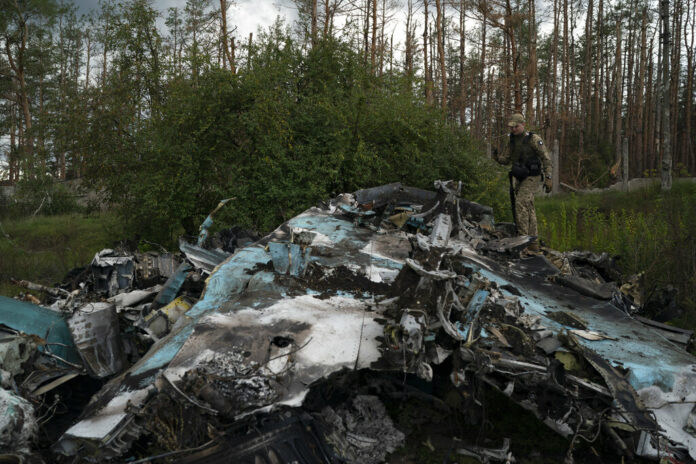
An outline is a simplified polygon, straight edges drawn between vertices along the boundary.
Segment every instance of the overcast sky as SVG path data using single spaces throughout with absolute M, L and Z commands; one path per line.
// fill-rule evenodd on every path
M 284 17 L 289 25 L 296 19 L 296 9 L 291 0 L 239 0 L 233 1 L 227 0 L 231 5 L 228 11 L 228 23 L 230 30 L 237 26 L 236 37 L 248 37 L 250 32 L 256 33 L 259 27 L 265 28 L 273 23 L 278 16 Z M 166 17 L 168 8 L 173 7 L 183 8 L 187 0 L 152 0 L 153 7 L 160 12 L 162 17 Z M 98 7 L 98 0 L 72 0 L 78 7 L 80 13 L 85 14 Z M 211 0 L 211 6 L 219 8 L 219 1 Z M 162 18 L 159 24 L 163 24 Z

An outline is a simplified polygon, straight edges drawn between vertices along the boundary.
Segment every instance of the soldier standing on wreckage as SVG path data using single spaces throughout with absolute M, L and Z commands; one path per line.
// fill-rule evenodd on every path
M 511 189 L 514 193 L 514 207 L 513 212 L 519 235 L 538 236 L 534 200 L 534 196 L 542 184 L 547 194 L 551 189 L 552 184 L 551 173 L 551 160 L 542 138 L 538 135 L 525 130 L 525 120 L 522 114 L 513 114 L 507 124 L 510 129 L 509 142 L 503 149 L 501 154 L 495 149 L 492 156 L 500 164 L 512 164 L 510 175 Z M 539 244 L 535 243 L 529 248 L 533 251 L 539 251 Z

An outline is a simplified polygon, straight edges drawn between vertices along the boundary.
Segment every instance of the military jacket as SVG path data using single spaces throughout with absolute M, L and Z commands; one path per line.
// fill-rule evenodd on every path
M 525 164 L 530 158 L 535 156 L 539 159 L 545 178 L 551 178 L 552 170 L 552 165 L 549 153 L 541 137 L 534 133 L 526 132 L 518 136 L 509 133 L 509 140 L 502 152 L 494 158 L 501 164 L 509 164 L 519 162 Z

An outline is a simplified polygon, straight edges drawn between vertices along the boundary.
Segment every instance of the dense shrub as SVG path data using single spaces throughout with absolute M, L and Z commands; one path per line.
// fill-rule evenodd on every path
M 13 196 L 5 195 L 0 200 L 0 217 L 18 217 L 37 214 L 46 215 L 57 215 L 80 211 L 80 207 L 77 202 L 75 194 L 68 187 L 49 176 L 45 176 L 33 179 L 23 180 L 16 184 Z
M 169 81 L 162 104 L 152 116 L 148 126 L 138 134 L 133 151 L 115 151 L 91 158 L 90 177 L 95 184 L 105 186 L 132 226 L 132 230 L 153 240 L 167 242 L 177 230 L 194 233 L 199 223 L 221 198 L 235 198 L 218 217 L 227 222 L 266 231 L 317 202 L 339 193 L 395 181 L 429 189 L 436 178 L 463 180 L 465 194 L 487 204 L 500 205 L 504 200 L 489 161 L 479 156 L 463 130 L 447 122 L 440 111 L 427 105 L 403 82 L 391 76 L 376 77 L 368 73 L 360 57 L 345 44 L 327 40 L 307 53 L 278 27 L 259 38 L 251 52 L 251 65 L 235 74 L 213 69 L 195 79 L 182 78 Z
M 572 195 L 549 198 L 538 202 L 538 215 L 541 238 L 551 247 L 560 250 L 583 249 L 609 253 L 620 257 L 619 263 L 625 275 L 644 272 L 645 294 L 651 294 L 655 288 L 671 285 L 679 290 L 680 303 L 687 310 L 681 323 L 696 329 L 696 184 L 692 182 L 682 182 L 676 181 L 671 192 L 661 192 L 658 186 L 630 193 L 616 192 L 578 196 Z

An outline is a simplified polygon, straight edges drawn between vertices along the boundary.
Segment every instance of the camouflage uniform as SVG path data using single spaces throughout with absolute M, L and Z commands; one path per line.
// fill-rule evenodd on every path
M 551 159 L 541 137 L 534 133 L 526 132 L 519 135 L 510 134 L 510 141 L 502 153 L 495 155 L 495 159 L 501 164 L 507 164 L 522 163 L 534 157 L 538 158 L 545 179 L 551 179 Z M 515 210 L 518 232 L 522 235 L 538 236 L 535 208 L 534 203 L 534 196 L 539 190 L 542 184 L 542 175 L 528 177 L 521 181 L 514 179 L 515 191 Z

